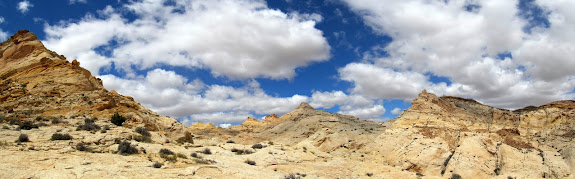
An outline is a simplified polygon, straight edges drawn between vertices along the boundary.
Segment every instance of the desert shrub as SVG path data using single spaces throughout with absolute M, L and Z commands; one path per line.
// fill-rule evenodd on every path
M 59 124 L 64 122 L 59 118 L 55 118 L 51 120 L 51 123 L 54 124 Z
M 235 141 L 231 140 L 229 140 L 225 143 L 235 143 Z
M 37 121 L 42 121 L 44 119 L 40 116 L 38 116 L 34 119 Z
M 163 164 L 158 162 L 155 162 L 153 165 L 154 168 L 161 168 Z
M 1 128 L 4 129 L 9 129 L 11 128 L 5 125 Z
M 27 130 L 31 130 L 33 128 L 38 128 L 38 125 L 31 123 L 33 122 L 26 121 L 24 122 L 19 124 L 19 125 L 18 129 Z
M 6 117 L 2 115 L 0 115 L 0 123 L 4 122 L 6 119 Z
M 96 124 L 95 123 L 95 119 L 85 119 L 84 122 L 84 124 L 80 124 L 77 128 L 77 130 L 94 131 L 100 130 L 102 128 Z
M 25 134 L 20 134 L 19 138 L 18 136 L 17 142 L 30 142 L 30 141 L 27 135 Z
M 160 154 L 160 157 L 164 158 L 166 161 L 175 162 L 177 161 L 177 157 L 176 155 L 172 155 Z
M 248 154 L 252 154 L 254 152 L 248 149 L 242 149 L 232 148 L 231 151 L 232 152 L 236 153 L 238 155 Z
M 112 117 L 111 120 L 112 123 L 118 126 L 122 126 L 123 124 L 126 120 L 127 119 L 123 116 L 122 116 L 116 112 Z
M 268 145 L 274 145 L 274 144 L 271 140 L 270 142 L 269 140 Z
M 261 144 L 256 144 L 252 145 L 252 148 L 255 149 L 262 149 L 263 147 L 263 145 Z
M 201 152 L 201 153 L 209 155 L 209 154 L 213 154 L 212 153 L 210 149 L 206 147 L 207 148 L 204 148 Z
M 186 155 L 181 153 L 177 153 L 176 155 L 178 158 L 182 158 L 187 159 L 187 156 Z
M 139 142 L 151 143 L 152 141 L 151 137 L 147 136 L 140 135 L 138 136 L 132 136 L 133 139 Z
M 294 174 L 291 174 L 284 176 L 284 179 L 300 179 L 301 177 Z
M 198 164 L 210 164 L 217 163 L 213 160 L 209 159 L 203 159 L 197 158 L 193 160 L 195 161 L 194 162 Z
M 15 119 L 10 119 L 9 122 L 10 125 L 20 125 L 21 123 L 19 120 Z
M 72 138 L 72 136 L 68 134 L 66 134 L 54 133 L 51 138 L 51 140 L 71 140 Z
M 252 160 L 247 159 L 246 161 L 245 159 L 245 163 L 251 165 L 256 165 L 256 162 Z
M 172 151 L 168 149 L 162 149 L 158 152 L 161 154 L 169 155 L 173 155 L 176 154 Z
M 135 129 L 135 133 L 136 132 L 142 135 L 143 136 L 145 136 L 150 137 L 151 135 L 149 131 L 148 132 L 147 128 L 141 127 L 139 127 Z
M 133 147 L 129 141 L 121 141 L 118 146 L 118 152 L 123 155 L 136 154 L 138 153 L 138 148 L 137 150 L 134 146 Z
M 76 150 L 80 151 L 84 151 L 88 152 L 92 151 L 92 149 L 88 147 L 85 143 L 81 142 L 82 143 L 78 143 L 76 146 Z
M 191 157 L 196 158 L 203 158 L 200 156 L 195 152 L 193 152 L 192 154 L 191 152 Z
M 461 179 L 462 177 L 458 174 L 451 174 L 453 175 L 449 178 L 452 179 Z

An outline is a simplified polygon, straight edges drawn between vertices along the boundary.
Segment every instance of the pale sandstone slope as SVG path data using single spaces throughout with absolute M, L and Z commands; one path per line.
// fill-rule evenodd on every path
M 0 115 L 8 118 L 21 120 L 32 119 L 38 116 L 46 118 L 79 119 L 78 123 L 85 118 L 97 118 L 101 120 L 108 120 L 116 112 L 129 117 L 128 121 L 124 125 L 125 127 L 144 126 L 151 131 L 157 131 L 166 136 L 175 140 L 185 136 L 185 126 L 173 119 L 159 115 L 136 102 L 130 97 L 121 95 L 113 91 L 109 91 L 104 88 L 101 80 L 94 77 L 75 60 L 71 63 L 64 57 L 46 49 L 33 33 L 24 30 L 18 32 L 5 42 L 0 44 Z M 189 133 L 187 138 L 181 138 L 191 140 Z
M 495 108 L 481 104 L 473 100 L 454 97 L 439 97 L 424 91 L 412 102 L 412 106 L 396 119 L 391 122 L 391 127 L 363 150 L 379 156 L 387 164 L 394 166 L 399 166 L 406 170 L 427 175 L 444 176 L 448 177 L 455 174 L 468 178 L 512 177 L 541 178 L 573 178 L 575 169 L 574 157 L 575 105 L 574 101 L 560 101 L 538 107 L 534 107 L 513 111 Z

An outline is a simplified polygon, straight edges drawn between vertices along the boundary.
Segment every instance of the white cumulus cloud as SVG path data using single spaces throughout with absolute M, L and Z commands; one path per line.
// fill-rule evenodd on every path
M 30 1 L 25 0 L 20 2 L 19 2 L 17 6 L 17 8 L 21 13 L 25 13 L 29 11 L 30 8 L 34 6 L 34 5 L 29 2 Z
M 527 9 L 519 9 L 517 1 L 500 1 L 496 0 L 476 1 L 436 1 L 416 0 L 412 1 L 374 0 L 346 0 L 347 5 L 361 17 L 377 34 L 390 36 L 393 41 L 381 49 L 387 52 L 387 56 L 378 56 L 371 52 L 366 53 L 362 62 L 349 64 L 339 70 L 340 78 L 353 83 L 352 93 L 381 99 L 413 99 L 423 88 L 440 95 L 451 95 L 475 98 L 479 101 L 498 107 L 509 108 L 519 108 L 528 105 L 539 105 L 556 100 L 574 98 L 575 80 L 575 71 L 570 69 L 575 63 L 570 56 L 575 53 L 575 38 L 569 33 L 575 31 L 575 14 L 568 7 L 574 2 L 560 1 L 534 1 L 548 15 L 550 27 L 535 27 L 528 31 L 523 29 L 531 24 L 530 19 L 522 18 L 519 14 Z M 435 83 L 430 79 L 434 76 L 449 78 L 450 83 Z M 468 10 L 469 3 L 474 3 L 476 8 Z M 511 54 L 502 59 L 499 54 Z
M 112 63 L 126 72 L 149 69 L 161 64 L 191 68 L 208 68 L 214 76 L 224 76 L 234 79 L 246 79 L 258 77 L 277 79 L 291 79 L 295 74 L 295 68 L 326 60 L 330 57 L 330 48 L 322 32 L 314 27 L 317 21 L 321 20 L 321 16 L 314 14 L 284 13 L 278 10 L 269 9 L 264 1 L 244 0 L 204 0 L 176 1 L 171 5 L 161 0 L 133 1 L 119 9 L 108 7 L 100 11 L 98 16 L 88 15 L 79 21 L 45 26 L 45 31 L 47 35 L 46 46 L 71 58 L 78 58 L 81 63 L 86 65 L 92 73 L 98 74 L 100 68 L 107 67 Z M 126 11 L 137 18 L 134 20 L 127 20 L 123 12 Z M 97 49 L 105 49 L 109 53 L 98 53 Z

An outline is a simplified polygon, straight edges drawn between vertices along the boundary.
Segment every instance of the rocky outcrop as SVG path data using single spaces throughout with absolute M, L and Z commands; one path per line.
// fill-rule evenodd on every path
M 29 120 L 39 117 L 47 118 L 78 119 L 78 123 L 86 118 L 102 120 L 108 120 L 116 112 L 129 118 L 123 125 L 128 128 L 143 126 L 152 131 L 156 131 L 169 138 L 176 140 L 186 136 L 185 126 L 173 119 L 159 115 L 135 102 L 133 98 L 121 95 L 114 91 L 109 91 L 104 88 L 100 79 L 93 77 L 89 71 L 81 67 L 79 62 L 75 60 L 69 62 L 65 57 L 47 49 L 43 45 L 33 33 L 24 30 L 18 32 L 5 42 L 0 44 L 0 116 L 10 119 L 23 120 Z
M 423 91 L 412 103 L 411 107 L 391 122 L 391 126 L 372 143 L 363 150 L 380 156 L 388 164 L 401 167 L 406 170 L 420 173 L 424 175 L 447 176 L 457 174 L 465 178 L 486 178 L 500 176 L 535 178 L 543 177 L 564 178 L 574 177 L 573 152 L 575 141 L 571 131 L 575 128 L 575 101 L 560 101 L 537 107 L 530 107 L 514 111 L 495 108 L 481 104 L 473 100 L 454 97 L 438 97 L 433 94 Z

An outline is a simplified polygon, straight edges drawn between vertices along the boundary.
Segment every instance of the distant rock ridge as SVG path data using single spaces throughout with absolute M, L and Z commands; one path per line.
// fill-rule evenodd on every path
M 395 119 L 390 122 L 391 127 L 362 151 L 375 153 L 382 156 L 389 165 L 401 167 L 406 170 L 420 173 L 424 175 L 447 176 L 457 174 L 465 178 L 487 178 L 501 176 L 536 178 L 542 177 L 561 178 L 572 178 L 575 172 L 575 113 L 575 102 L 571 100 L 554 102 L 537 107 L 528 107 L 512 111 L 484 105 L 474 100 L 448 96 L 439 97 L 424 90 L 417 98 L 412 101 L 412 106 Z
M 93 77 L 89 71 L 81 67 L 78 61 L 74 60 L 70 63 L 65 57 L 45 48 L 41 41 L 32 33 L 26 30 L 21 30 L 0 45 L 0 115 L 21 120 L 38 117 L 53 118 L 68 118 L 83 121 L 82 116 L 86 118 L 97 118 L 101 120 L 108 120 L 116 111 L 130 119 L 124 123 L 124 127 L 144 126 L 152 131 L 158 131 L 162 134 L 174 139 L 190 135 L 185 135 L 185 126 L 173 119 L 159 115 L 135 102 L 132 97 L 123 96 L 114 91 L 108 91 L 103 87 L 101 79 Z

